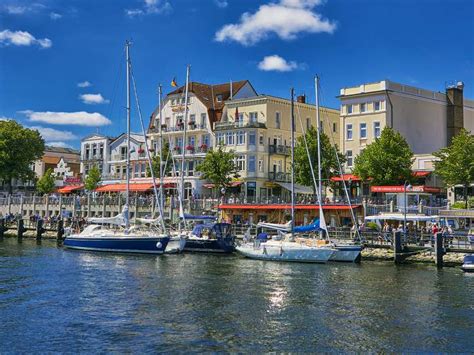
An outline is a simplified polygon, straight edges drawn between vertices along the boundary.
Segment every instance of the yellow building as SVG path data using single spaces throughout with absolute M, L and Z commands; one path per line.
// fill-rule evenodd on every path
M 236 184 L 235 194 L 249 202 L 258 199 L 263 201 L 270 197 L 277 199 L 286 194 L 285 189 L 290 181 L 291 161 L 291 105 L 290 100 L 267 95 L 260 95 L 254 97 L 230 100 L 225 102 L 222 119 L 215 124 L 215 138 L 216 144 L 222 144 L 228 150 L 233 150 L 236 154 L 236 162 L 240 172 L 240 178 Z M 310 127 L 316 125 L 316 109 L 314 105 L 306 104 L 304 96 L 299 96 L 295 104 L 295 109 L 296 138 Z M 338 143 L 339 137 L 339 111 L 334 109 L 320 107 L 320 116 L 323 130 Z
M 340 121 L 342 129 L 340 141 L 340 147 L 347 157 L 346 171 L 352 170 L 355 157 L 369 144 L 373 142 L 380 134 L 383 128 L 387 126 L 395 129 L 403 135 L 415 154 L 430 154 L 448 145 L 451 139 L 463 127 L 474 133 L 474 101 L 463 98 L 463 83 L 459 82 L 446 86 L 446 93 L 427 90 L 385 80 L 379 82 L 366 84 L 341 89 L 339 98 L 341 102 Z

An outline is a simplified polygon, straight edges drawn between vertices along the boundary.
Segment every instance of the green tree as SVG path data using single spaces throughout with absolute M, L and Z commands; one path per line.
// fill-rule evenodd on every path
M 167 160 L 169 156 L 170 152 L 169 147 L 169 143 L 167 142 L 163 144 L 163 148 L 161 154 L 163 158 L 164 166 L 163 166 L 165 170 L 163 176 L 165 176 L 170 172 L 172 168 L 172 164 Z M 161 155 L 157 154 L 152 158 L 152 167 L 155 178 L 160 178 L 160 156 Z M 149 168 L 147 165 L 147 176 L 151 178 L 151 173 Z
M 38 181 L 36 185 L 36 190 L 42 194 L 48 194 L 54 191 L 55 187 L 55 176 L 53 170 L 54 169 L 49 168 L 45 173 Z
M 453 137 L 451 144 L 447 147 L 442 149 L 432 154 L 441 160 L 435 162 L 435 173 L 441 177 L 446 185 L 451 186 L 459 184 L 464 187 L 463 195 L 466 209 L 468 208 L 468 188 L 471 183 L 474 182 L 474 136 L 464 129 L 462 129 L 459 134 Z
M 98 186 L 98 185 L 101 180 L 101 175 L 98 166 L 93 166 L 89 171 L 89 172 L 85 180 L 85 189 L 89 191 L 91 191 L 95 190 Z
M 335 148 L 331 145 L 329 137 L 325 133 L 321 132 L 320 136 L 321 156 L 321 175 L 324 185 L 328 186 L 326 182 L 330 181 L 330 178 L 336 175 L 339 175 L 339 165 L 337 159 L 338 155 L 341 164 L 345 163 L 346 160 L 344 155 L 338 151 L 337 144 Z M 314 184 L 311 172 L 311 169 L 306 149 L 304 136 L 297 137 L 295 148 L 295 179 L 297 183 L 306 186 L 312 186 L 314 190 Z M 317 131 L 315 127 L 311 126 L 305 134 L 305 136 L 312 165 L 315 173 L 315 177 L 318 178 L 318 156 L 317 135 Z
M 370 144 L 356 157 L 355 162 L 354 173 L 364 180 L 371 178 L 371 183 L 375 185 L 386 185 L 403 183 L 406 180 L 410 181 L 412 178 L 412 173 L 413 153 L 410 148 L 404 137 L 398 132 L 389 127 L 385 127 L 382 132 L 380 137 Z
M 35 180 L 35 175 L 33 170 L 30 165 L 43 156 L 45 147 L 43 138 L 37 130 L 25 128 L 15 121 L 11 120 L 0 121 L 0 179 L 6 182 L 9 186 L 9 192 L 12 193 L 12 179 L 19 179 L 24 181 Z
M 222 146 L 220 144 L 217 148 L 208 151 L 205 158 L 196 168 L 197 171 L 201 172 L 201 179 L 209 181 L 214 184 L 216 188 L 220 189 L 229 185 L 232 179 L 233 178 L 239 178 L 238 169 L 234 162 L 235 156 L 234 151 L 224 151 Z

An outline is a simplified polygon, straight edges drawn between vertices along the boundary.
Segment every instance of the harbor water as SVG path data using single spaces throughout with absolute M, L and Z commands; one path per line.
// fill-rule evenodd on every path
M 388 262 L 365 262 L 361 264 L 330 264 L 324 265 L 281 263 L 250 260 L 235 256 L 185 254 L 181 255 L 142 256 L 70 251 L 58 248 L 54 242 L 44 241 L 38 246 L 35 241 L 25 240 L 20 245 L 16 239 L 0 240 L 0 352 L 117 352 L 238 351 L 242 352 L 299 351 L 470 352 L 474 349 L 474 277 L 454 268 L 437 269 L 429 265 L 408 265 L 396 266 Z

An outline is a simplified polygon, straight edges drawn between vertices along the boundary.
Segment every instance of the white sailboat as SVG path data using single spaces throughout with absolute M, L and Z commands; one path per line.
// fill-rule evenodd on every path
M 297 238 L 294 237 L 295 219 L 295 202 L 294 179 L 294 136 L 295 130 L 294 107 L 294 89 L 291 89 L 291 160 L 292 164 L 291 181 L 291 220 L 286 225 L 271 224 L 267 223 L 264 227 L 280 230 L 278 235 L 269 240 L 261 240 L 257 238 L 253 240 L 244 242 L 235 248 L 243 256 L 254 259 L 276 261 L 299 262 L 326 263 L 336 251 L 329 245 L 324 244 L 320 241 L 315 239 Z
M 121 213 L 116 216 L 107 218 L 88 218 L 89 225 L 81 233 L 65 236 L 64 247 L 72 249 L 109 252 L 143 253 L 160 254 L 164 253 L 170 239 L 167 235 L 162 233 L 159 229 L 139 225 L 131 226 L 129 213 L 130 191 L 130 120 L 131 116 L 130 93 L 130 82 L 131 64 L 129 52 L 130 42 L 127 41 L 125 46 L 126 50 L 127 108 L 127 150 L 126 173 L 126 201 Z

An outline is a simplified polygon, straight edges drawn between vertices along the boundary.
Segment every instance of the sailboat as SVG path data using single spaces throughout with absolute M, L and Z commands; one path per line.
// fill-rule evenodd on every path
M 273 237 L 269 241 L 265 238 L 257 238 L 253 240 L 247 241 L 237 246 L 236 250 L 245 257 L 255 259 L 275 261 L 301 262 L 322 263 L 326 263 L 337 250 L 319 240 L 302 238 L 295 238 L 295 197 L 294 180 L 295 176 L 294 171 L 294 136 L 295 130 L 294 107 L 294 89 L 291 89 L 291 162 L 292 166 L 291 173 L 291 219 L 287 224 L 283 225 L 271 224 L 267 223 L 261 226 L 278 230 L 278 235 Z
M 129 51 L 130 43 L 128 40 L 125 45 L 126 53 L 127 104 L 127 153 L 126 176 L 126 201 L 121 213 L 113 217 L 105 218 L 88 218 L 89 225 L 80 233 L 66 236 L 64 243 L 65 247 L 71 249 L 112 252 L 163 254 L 168 245 L 170 238 L 157 229 L 142 225 L 130 225 L 129 207 L 130 195 L 130 116 L 131 112 L 130 97 L 130 78 L 131 64 Z

